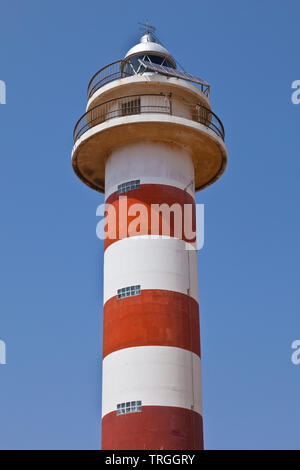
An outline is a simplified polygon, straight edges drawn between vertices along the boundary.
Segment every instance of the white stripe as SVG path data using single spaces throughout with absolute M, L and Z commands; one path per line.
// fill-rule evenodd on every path
M 113 151 L 106 163 L 105 172 L 105 197 L 107 198 L 118 189 L 119 184 L 134 180 L 140 180 L 142 184 L 164 184 L 180 188 L 185 189 L 194 197 L 194 167 L 192 159 L 187 151 L 176 145 L 148 142 L 150 143 L 136 143 L 122 147 Z
M 195 354 L 180 348 L 159 346 L 147 346 L 122 349 L 106 356 L 103 362 L 102 410 L 102 416 L 115 410 L 118 403 L 141 400 L 143 406 L 164 406 L 179 407 L 195 411 L 202 414 L 201 397 L 201 359 Z
M 187 243 L 182 240 L 173 238 L 166 238 L 153 236 L 139 237 L 131 237 L 123 239 L 112 244 L 105 250 L 104 259 L 104 303 L 111 298 L 117 295 L 117 290 L 126 287 L 134 285 L 140 285 L 142 289 L 157 289 L 174 291 L 189 295 L 198 301 L 197 251 L 193 250 L 186 250 Z

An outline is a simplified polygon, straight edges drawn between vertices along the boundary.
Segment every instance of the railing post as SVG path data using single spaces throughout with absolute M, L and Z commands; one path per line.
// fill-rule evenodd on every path
M 169 104 L 170 114 L 171 116 L 173 112 L 172 109 L 172 93 L 169 93 L 168 97 L 169 99 Z

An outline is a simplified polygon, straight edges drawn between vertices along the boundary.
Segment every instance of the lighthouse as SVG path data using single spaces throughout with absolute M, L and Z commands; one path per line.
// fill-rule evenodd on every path
M 195 237 L 195 193 L 214 183 L 224 172 L 227 160 L 223 125 L 210 106 L 210 86 L 203 79 L 180 70 L 173 56 L 157 39 L 153 27 L 147 26 L 139 42 L 127 52 L 125 57 L 104 67 L 93 76 L 88 87 L 88 99 L 86 111 L 75 126 L 72 165 L 76 174 L 87 186 L 105 195 L 106 214 L 114 214 L 114 229 L 107 234 L 104 243 L 102 422 L 102 449 L 155 450 L 174 450 L 203 449 L 203 420 L 201 390 L 201 362 L 197 262 L 197 249 Z

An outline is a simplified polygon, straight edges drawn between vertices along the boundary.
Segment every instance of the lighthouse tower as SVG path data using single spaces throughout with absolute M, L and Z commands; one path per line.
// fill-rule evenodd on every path
M 195 193 L 216 181 L 226 168 L 227 156 L 222 123 L 211 109 L 208 84 L 199 78 L 178 70 L 174 57 L 156 40 L 151 27 L 147 26 L 139 43 L 129 50 L 124 59 L 112 63 L 96 73 L 89 84 L 87 110 L 77 123 L 74 132 L 72 163 L 75 173 L 86 185 L 105 195 L 105 201 L 115 214 L 116 227 L 105 240 L 104 269 L 102 423 L 102 449 L 122 449 L 181 450 L 203 448 L 203 435 L 201 393 L 201 366 L 196 239 L 186 234 L 186 224 L 195 228 Z M 131 225 L 137 215 L 141 218 L 133 231 Z M 175 210 L 182 210 L 181 216 L 176 218 Z M 157 215 L 158 224 L 152 223 Z

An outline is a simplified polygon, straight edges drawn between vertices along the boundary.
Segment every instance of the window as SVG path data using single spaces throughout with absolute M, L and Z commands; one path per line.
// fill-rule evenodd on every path
M 124 116 L 138 114 L 141 112 L 141 104 L 139 96 L 138 98 L 128 101 L 125 102 L 121 104 L 121 115 Z
M 161 56 L 153 55 L 147 55 L 144 60 L 155 64 L 162 65 L 172 68 L 174 68 L 170 61 L 169 61 L 165 58 Z
M 117 415 L 118 415 L 135 412 L 141 412 L 142 410 L 142 402 L 140 401 L 132 401 L 130 402 L 126 402 L 118 404 L 117 405 L 117 412 L 116 410 Z
M 140 188 L 140 180 L 133 180 L 135 181 L 131 181 L 123 183 L 119 185 L 118 186 L 118 194 L 124 193 L 131 190 L 138 189 Z
M 144 66 L 140 64 L 139 59 L 153 63 L 160 65 L 163 65 L 174 69 L 174 66 L 165 56 L 161 55 L 150 54 L 146 55 L 140 55 L 134 56 L 129 59 L 129 61 L 133 68 L 136 74 L 145 72 L 145 68 Z
M 209 110 L 205 108 L 200 105 L 196 105 L 196 106 L 193 113 L 193 120 L 205 125 L 205 126 L 209 126 L 211 122 L 212 118 L 212 114 Z
M 131 286 L 119 289 L 118 288 L 117 295 L 118 299 L 121 299 L 127 297 L 139 295 L 141 294 L 141 286 L 139 285 L 135 285 L 137 286 Z

